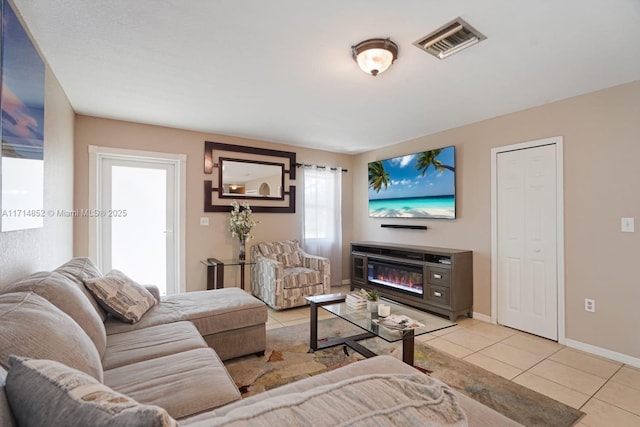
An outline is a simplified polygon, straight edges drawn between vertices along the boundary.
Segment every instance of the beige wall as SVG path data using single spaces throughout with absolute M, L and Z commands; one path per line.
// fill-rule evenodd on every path
M 78 115 L 76 119 L 75 138 L 75 209 L 88 208 L 88 146 L 92 145 L 171 153 L 187 154 L 186 235 L 186 291 L 192 291 L 206 289 L 206 268 L 199 261 L 209 257 L 230 258 L 238 251 L 237 239 L 231 237 L 228 227 L 228 213 L 204 213 L 203 181 L 212 177 L 203 173 L 204 140 L 297 152 L 297 162 L 313 163 L 323 165 L 340 166 L 351 169 L 352 156 L 310 149 L 239 138 L 180 130 L 97 118 Z M 253 231 L 255 238 L 248 245 L 264 240 L 271 240 L 300 238 L 300 209 L 294 214 L 255 213 L 254 218 L 260 222 Z M 343 210 L 345 214 L 343 240 L 346 249 L 351 239 L 352 185 L 351 172 L 344 174 Z M 88 255 L 88 218 L 77 218 L 75 224 L 74 252 L 76 256 Z M 344 249 L 343 278 L 348 278 L 348 250 Z M 199 217 L 209 217 L 209 227 L 199 226 Z M 301 193 L 300 179 L 291 182 L 297 186 L 298 200 Z M 230 281 L 234 281 L 233 270 L 227 268 L 226 272 Z
M 55 77 L 47 68 L 45 78 L 45 118 L 44 141 L 44 210 L 69 210 L 73 209 L 73 133 L 74 113 L 65 95 Z M 13 281 L 25 275 L 41 270 L 52 269 L 65 262 L 72 256 L 73 227 L 71 218 L 46 216 L 43 228 L 6 232 L 0 233 L 0 285 Z
M 202 213 L 202 181 L 208 177 L 202 171 L 203 140 L 208 140 L 298 152 L 298 161 L 343 166 L 350 170 L 344 176 L 343 212 L 344 224 L 343 279 L 349 278 L 348 244 L 352 240 L 370 240 L 469 249 L 474 251 L 474 311 L 489 316 L 491 311 L 490 272 L 490 148 L 554 136 L 564 136 L 565 226 L 566 335 L 568 339 L 638 358 L 640 354 L 640 344 L 635 327 L 640 321 L 637 305 L 640 294 L 634 263 L 640 248 L 638 233 L 620 233 L 620 216 L 640 217 L 640 199 L 638 195 L 640 145 L 636 141 L 640 131 L 640 82 L 636 82 L 427 136 L 357 156 L 350 156 L 265 142 L 81 116 L 76 116 L 75 179 L 75 208 L 87 208 L 88 144 L 187 154 L 187 291 L 204 289 L 205 269 L 198 261 L 209 256 L 230 257 L 237 251 L 237 244 L 227 230 L 227 213 Z M 457 170 L 458 219 L 454 221 L 421 220 L 430 227 L 426 232 L 407 230 L 380 229 L 380 220 L 368 218 L 366 165 L 369 161 L 452 144 L 457 148 Z M 300 218 L 298 214 L 255 214 L 261 222 L 255 230 L 256 241 L 300 237 Z M 76 220 L 74 246 L 75 256 L 88 254 L 87 221 L 81 218 Z M 586 313 L 583 308 L 585 298 L 596 299 L 597 313 Z M 198 226 L 201 215 L 210 218 L 210 227 Z
M 354 162 L 353 178 L 354 184 L 353 239 L 447 247 L 474 250 L 474 311 L 489 316 L 491 312 L 491 288 L 490 259 L 491 255 L 490 202 L 491 177 L 490 148 L 556 136 L 564 137 L 564 165 L 566 338 L 640 359 L 640 336 L 637 329 L 640 324 L 640 275 L 638 271 L 640 251 L 640 228 L 634 233 L 620 233 L 620 217 L 636 217 L 636 227 L 640 227 L 640 141 L 640 81 L 627 84 L 420 138 L 357 156 Z M 428 231 L 381 229 L 380 224 L 384 220 L 367 218 L 367 162 L 448 145 L 455 145 L 457 161 L 457 207 L 458 217 L 455 221 L 433 220 L 411 221 L 428 225 Z M 584 312 L 584 298 L 596 299 L 596 313 Z

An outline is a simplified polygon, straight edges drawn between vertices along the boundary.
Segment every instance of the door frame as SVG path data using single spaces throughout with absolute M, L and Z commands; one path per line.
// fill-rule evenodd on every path
M 496 324 L 498 320 L 498 263 L 497 190 L 497 156 L 501 153 L 550 145 L 555 145 L 556 165 L 556 224 L 557 266 L 556 276 L 557 282 L 557 307 L 558 343 L 565 344 L 566 339 L 565 324 L 565 291 L 564 232 L 563 155 L 563 136 L 557 136 L 548 138 L 509 145 L 491 149 L 491 322 Z
M 179 293 L 186 292 L 185 250 L 186 226 L 185 222 L 186 200 L 186 162 L 187 156 L 183 154 L 166 153 L 89 145 L 89 210 L 101 210 L 102 190 L 102 160 L 107 159 L 143 161 L 172 164 L 175 169 L 174 183 L 176 204 L 174 212 L 175 226 L 173 231 L 174 237 L 174 253 L 178 254 L 178 258 L 173 279 Z M 97 267 L 101 269 L 102 234 L 101 221 L 94 217 L 89 217 L 89 257 L 97 263 Z

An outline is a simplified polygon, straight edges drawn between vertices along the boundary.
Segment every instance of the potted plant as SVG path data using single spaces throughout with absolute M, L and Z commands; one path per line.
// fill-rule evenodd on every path
M 378 292 L 374 289 L 368 290 L 370 289 L 361 288 L 360 292 L 364 295 L 367 300 L 367 310 L 371 312 L 377 312 L 377 309 L 379 296 Z

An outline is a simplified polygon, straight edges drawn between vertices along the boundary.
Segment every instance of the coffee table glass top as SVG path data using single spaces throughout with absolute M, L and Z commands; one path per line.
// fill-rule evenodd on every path
M 323 305 L 320 307 L 347 321 L 389 342 L 395 342 L 403 339 L 403 331 L 389 329 L 373 322 L 373 319 L 378 319 L 377 311 L 374 313 L 368 311 L 367 308 L 355 309 L 347 306 L 346 302 L 334 303 L 336 304 Z M 380 298 L 377 304 L 385 304 L 391 306 L 391 315 L 404 315 L 423 324 L 424 326 L 413 329 L 414 336 L 417 336 L 429 333 L 456 325 L 456 323 L 444 318 L 430 314 L 396 302 L 384 298 Z

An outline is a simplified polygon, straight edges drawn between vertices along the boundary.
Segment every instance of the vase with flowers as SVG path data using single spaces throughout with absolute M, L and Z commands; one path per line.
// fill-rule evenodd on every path
M 260 222 L 252 220 L 252 211 L 247 202 L 243 202 L 240 204 L 236 201 L 231 202 L 232 208 L 230 215 L 230 230 L 233 237 L 238 237 L 240 244 L 238 259 L 245 260 L 246 258 L 245 246 L 247 241 L 253 237 L 250 233 L 253 227 Z

